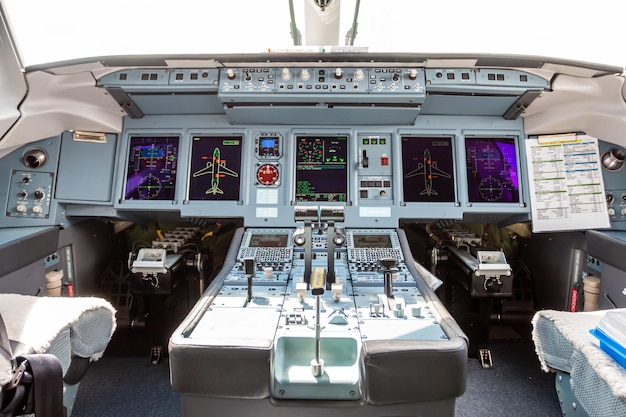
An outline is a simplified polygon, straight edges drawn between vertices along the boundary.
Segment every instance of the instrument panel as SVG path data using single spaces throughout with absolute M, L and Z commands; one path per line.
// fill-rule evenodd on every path
M 124 187 L 115 201 L 117 210 L 178 210 L 182 217 L 242 217 L 249 227 L 294 227 L 293 206 L 327 203 L 345 206 L 347 227 L 396 227 L 401 219 L 461 219 L 474 212 L 502 218 L 529 213 L 521 169 L 524 158 L 521 146 L 523 135 L 519 121 L 490 120 L 499 129 L 488 132 L 464 129 L 464 120 L 470 126 L 476 126 L 475 119 L 433 117 L 426 128 L 396 129 L 355 127 L 335 128 L 300 128 L 275 126 L 272 130 L 255 127 L 240 128 L 217 123 L 220 128 L 202 129 L 200 118 L 189 117 L 190 126 L 166 135 L 143 128 L 146 119 L 128 121 L 127 133 L 120 146 Z M 175 130 L 170 125 L 162 130 Z
M 530 219 L 529 197 L 526 185 L 523 120 L 503 118 L 503 114 L 523 92 L 544 88 L 545 80 L 512 70 L 494 70 L 494 81 L 473 68 L 455 74 L 417 67 L 337 66 L 271 68 L 246 66 L 206 70 L 208 77 L 193 79 L 194 72 L 174 71 L 172 79 L 161 69 L 126 69 L 104 76 L 98 82 L 98 87 L 122 89 L 143 113 L 124 117 L 123 130 L 116 139 L 114 153 L 100 154 L 115 170 L 88 175 L 64 175 L 62 189 L 71 190 L 70 197 L 57 203 L 69 205 L 58 212 L 54 195 L 50 202 L 51 211 L 73 216 L 99 214 L 122 217 L 127 212 L 146 217 L 159 212 L 178 218 L 241 218 L 247 227 L 294 227 L 294 207 L 331 203 L 345 208 L 345 227 L 396 227 L 403 221 L 429 221 L 443 219 L 479 221 L 497 221 Z M 492 92 L 494 106 L 466 108 L 474 99 L 471 90 Z M 15 198 L 9 200 L 7 210 L 15 218 L 27 216 L 18 211 L 25 205 Z M 498 81 L 498 74 L 510 73 L 520 80 L 510 83 Z M 87 197 L 92 189 L 102 190 L 93 201 Z M 7 192 L 9 196 L 21 195 L 17 185 Z M 62 150 L 80 147 L 69 140 Z M 44 218 L 51 224 L 64 220 Z

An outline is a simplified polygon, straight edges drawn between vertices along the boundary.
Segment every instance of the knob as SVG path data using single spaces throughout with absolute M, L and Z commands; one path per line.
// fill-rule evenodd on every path
M 292 74 L 289 68 L 283 68 L 281 72 L 281 78 L 286 81 L 291 79 L 292 78 Z
M 608 212 L 609 216 L 614 217 L 616 213 L 615 209 L 611 207 L 612 208 L 608 208 Z
M 384 197 L 387 194 L 385 190 L 380 190 L 380 196 Z
M 41 214 L 43 210 L 41 205 L 35 205 L 34 207 L 33 205 L 32 212 L 35 214 Z
M 353 78 L 358 81 L 362 81 L 365 77 L 364 73 L 362 69 L 356 69 L 354 73 Z
M 397 82 L 399 79 L 400 78 L 398 74 L 395 74 L 392 76 L 392 80 L 395 82 Z
M 300 77 L 301 80 L 306 81 L 310 79 L 310 73 L 307 69 L 303 69 L 300 73 L 299 77 Z
M 304 235 L 294 235 L 293 240 L 293 241 L 296 246 L 303 246 L 306 242 Z
M 403 318 L 404 316 L 404 312 L 403 307 L 401 303 L 397 303 L 395 306 L 395 308 L 393 311 L 395 317 L 398 318 Z
M 609 205 L 613 204 L 614 200 L 614 197 L 612 193 L 608 192 L 607 192 L 605 196 L 606 200 Z
M 28 210 L 27 209 L 26 205 L 22 204 L 18 204 L 16 208 L 16 211 L 20 213 L 24 213 Z
M 235 72 L 232 68 L 228 68 L 226 72 L 228 79 L 233 80 L 236 78 L 236 74 Z
M 25 198 L 28 196 L 28 192 L 25 190 L 21 190 L 19 194 L 20 197 Z
M 417 77 L 417 70 L 415 69 L 411 69 L 409 72 L 408 76 L 410 80 L 415 80 Z
M 383 269 L 391 269 L 391 268 L 396 266 L 397 264 L 397 260 L 393 258 L 383 258 L 379 260 L 379 264 L 381 265 Z
M 622 216 L 626 216 L 626 207 L 621 209 L 621 214 Z
M 337 79 L 341 79 L 343 76 L 343 70 L 340 68 L 336 68 L 334 74 L 335 78 Z
M 44 190 L 38 189 L 34 191 L 33 196 L 37 199 L 43 199 L 45 195 L 43 191 Z

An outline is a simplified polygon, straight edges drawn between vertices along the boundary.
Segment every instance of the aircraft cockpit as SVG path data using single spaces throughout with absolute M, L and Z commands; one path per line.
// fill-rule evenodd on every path
M 625 298 L 626 184 L 623 167 L 626 156 L 626 91 L 623 66 L 547 56 L 500 53 L 383 50 L 382 33 L 389 29 L 392 42 L 435 35 L 436 28 L 418 30 L 418 21 L 431 26 L 432 14 L 395 16 L 402 24 L 385 23 L 373 5 L 354 1 L 291 0 L 262 27 L 267 40 L 279 33 L 290 45 L 276 47 L 251 38 L 242 48 L 225 27 L 227 5 L 212 5 L 211 25 L 187 10 L 189 45 L 152 53 L 73 57 L 24 65 L 12 31 L 23 35 L 26 12 L 13 1 L 2 0 L 0 90 L 0 185 L 0 300 L 13 349 L 35 342 L 21 338 L 13 305 L 25 296 L 32 311 L 51 308 L 59 313 L 36 316 L 65 317 L 63 301 L 97 299 L 32 352 L 59 356 L 64 415 L 285 416 L 528 415 L 551 415 L 606 415 L 626 412 L 626 395 L 612 388 L 626 377 L 619 356 L 623 346 L 607 348 L 604 331 L 619 335 Z M 183 12 L 172 6 L 171 16 L 139 34 L 128 24 L 129 35 L 165 46 L 163 33 Z M 537 380 L 532 402 L 521 406 L 516 392 L 530 380 Z M 270 13 L 258 4 L 247 4 L 248 26 Z M 110 382 L 115 373 L 108 365 L 137 370 L 127 382 Z M 214 50 L 193 51 L 200 26 Z M 131 400 L 100 408 L 102 391 Z M 16 388 L 15 368 L 8 365 L 6 387 Z M 82 334 L 94 318 L 102 329 L 98 334 Z M 399 2 L 401 10 L 415 10 L 413 2 Z M 77 340 L 95 347 L 76 351 Z M 515 413 L 502 402 L 519 405 Z

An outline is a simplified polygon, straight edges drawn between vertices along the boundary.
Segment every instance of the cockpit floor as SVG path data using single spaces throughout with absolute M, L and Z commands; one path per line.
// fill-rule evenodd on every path
M 169 380 L 169 364 L 166 356 L 157 364 L 151 364 L 149 358 L 149 340 L 141 332 L 121 333 L 112 343 L 102 359 L 94 363 L 81 384 L 71 417 L 123 417 L 127 416 L 174 417 L 182 415 L 179 395 L 172 389 Z M 476 358 L 468 358 L 466 393 L 456 401 L 456 417 L 489 417 L 500 416 L 523 417 L 562 416 L 554 386 L 554 374 L 545 373 L 541 370 L 531 339 L 524 337 L 508 337 L 515 335 L 500 328 L 493 332 L 490 343 L 493 365 L 491 369 L 483 369 Z M 129 342 L 135 345 L 135 349 L 129 349 Z

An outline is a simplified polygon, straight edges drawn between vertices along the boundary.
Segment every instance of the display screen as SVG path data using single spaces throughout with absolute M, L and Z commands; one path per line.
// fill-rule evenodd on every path
M 272 136 L 262 136 L 259 141 L 258 150 L 258 155 L 265 158 L 274 157 L 279 157 L 280 155 L 279 149 L 280 145 L 280 141 L 278 137 Z
M 285 234 L 253 234 L 250 239 L 249 247 L 287 247 L 288 236 Z
M 385 234 L 381 235 L 366 235 L 355 234 L 353 237 L 353 242 L 354 248 L 391 248 L 392 246 L 391 240 L 390 236 Z
M 403 184 L 403 197 L 405 202 L 455 202 L 455 188 L 452 139 L 448 137 L 423 137 L 405 136 L 401 138 L 402 150 Z
M 347 201 L 347 144 L 348 140 L 347 136 L 297 136 L 296 144 L 295 201 L 310 201 L 343 202 Z
M 128 159 L 128 164 L 125 187 L 125 200 L 174 200 L 175 196 L 179 138 L 173 137 L 134 136 L 130 138 L 130 145 Z
M 189 181 L 189 200 L 220 200 L 237 201 L 240 197 L 240 185 L 242 136 L 225 137 L 219 136 L 192 136 L 191 174 Z
M 519 202 L 519 181 L 517 167 L 517 158 L 515 138 L 465 138 L 467 180 L 469 193 L 468 197 L 470 202 Z

